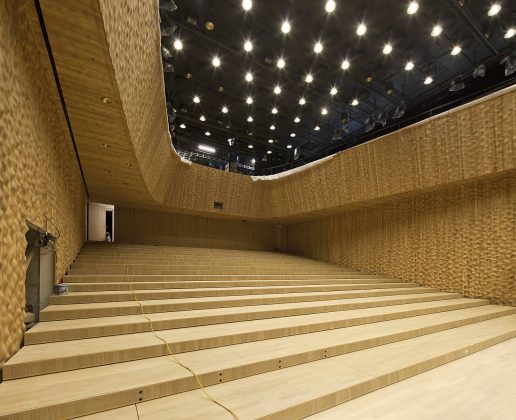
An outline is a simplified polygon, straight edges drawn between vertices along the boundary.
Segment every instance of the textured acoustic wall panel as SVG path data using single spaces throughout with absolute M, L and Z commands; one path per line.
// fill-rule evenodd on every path
M 516 305 L 515 249 L 516 237 L 516 175 L 512 173 L 496 178 L 413 196 L 371 207 L 347 211 L 340 214 L 316 219 L 289 227 L 289 251 L 309 257 L 337 263 L 345 266 L 440 288 L 445 291 L 462 293 L 469 297 L 490 298 L 493 302 Z
M 62 234 L 58 240 L 56 276 L 60 277 L 77 254 L 84 241 L 85 203 L 85 193 L 78 165 L 66 124 L 33 1 L 0 1 L 0 218 L 0 367 L 19 347 L 23 333 L 25 294 L 24 284 L 25 276 L 26 220 L 45 229 L 46 223 L 45 215 L 52 220 Z M 48 231 L 57 236 L 57 230 L 48 224 Z
M 283 239 L 272 224 L 227 220 L 220 218 L 212 218 L 165 212 L 160 212 L 148 210 L 115 207 L 115 237 L 117 242 L 126 242 L 130 243 L 214 248 L 271 251 L 281 247 Z

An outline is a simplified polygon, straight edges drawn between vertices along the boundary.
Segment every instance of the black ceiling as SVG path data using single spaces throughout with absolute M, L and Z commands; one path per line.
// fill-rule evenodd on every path
M 196 150 L 200 143 L 214 147 L 219 158 L 237 157 L 246 164 L 254 157 L 263 170 L 292 161 L 294 148 L 299 147 L 303 163 L 318 158 L 337 146 L 342 149 L 368 138 L 364 133 L 366 119 L 387 110 L 387 127 L 411 115 L 459 98 L 470 98 L 488 87 L 515 82 L 513 77 L 506 77 L 499 61 L 513 50 L 515 37 L 505 39 L 506 30 L 515 26 L 516 1 L 500 1 L 501 11 L 494 16 L 487 16 L 493 2 L 488 0 L 418 0 L 419 10 L 413 15 L 407 14 L 408 0 L 374 0 L 336 1 L 336 11 L 328 14 L 325 9 L 326 0 L 253 0 L 251 10 L 245 11 L 240 0 L 175 0 L 176 11 L 171 0 L 161 0 L 162 45 L 172 54 L 164 54 L 167 101 L 176 111 L 174 142 L 178 149 Z M 467 88 L 459 92 L 449 92 L 450 81 L 461 75 Z M 401 100 L 406 100 L 407 112 L 401 119 L 393 120 L 392 115 Z M 482 62 L 487 66 L 487 77 L 472 79 L 472 70 Z M 443 27 L 443 33 L 433 38 L 431 32 L 436 23 Z M 356 29 L 362 21 L 368 29 L 363 36 L 357 36 Z M 292 30 L 285 36 L 280 28 L 287 18 Z M 245 40 L 251 40 L 254 48 L 249 53 L 244 50 Z M 315 42 L 322 42 L 323 50 L 319 55 L 314 52 Z M 392 44 L 392 53 L 385 55 L 382 51 L 386 43 Z M 434 82 L 428 85 L 422 83 L 428 74 L 433 74 Z M 379 133 L 383 125 L 377 124 L 368 137 Z M 456 44 L 463 50 L 457 55 L 449 54 Z M 220 57 L 220 66 L 216 68 L 211 64 L 214 56 Z M 284 58 L 286 65 L 282 70 L 277 67 L 278 58 Z M 349 59 L 350 69 L 341 70 L 343 59 Z M 174 48 L 174 41 L 179 39 L 184 47 L 179 51 Z M 405 71 L 406 61 L 414 62 L 414 70 Z M 303 80 L 308 72 L 314 77 L 309 85 Z M 244 75 L 253 73 L 253 82 L 247 82 Z M 273 92 L 275 85 L 281 86 L 281 95 Z M 355 97 L 360 101 L 356 107 L 349 104 Z M 301 97 L 306 98 L 306 106 L 298 105 Z M 329 94 L 333 86 L 339 91 L 335 96 Z M 248 96 L 253 98 L 252 106 L 245 102 Z M 328 115 L 321 115 L 321 108 L 328 109 Z M 229 113 L 222 113 L 222 106 L 227 106 Z M 279 109 L 276 115 L 271 114 L 272 107 Z M 237 138 L 231 147 L 228 138 Z M 194 96 L 201 98 L 197 105 L 193 100 Z M 198 120 L 203 114 L 207 121 Z M 342 125 L 343 118 L 350 123 Z M 277 128 L 270 131 L 271 123 Z M 347 130 L 335 132 L 339 127 Z

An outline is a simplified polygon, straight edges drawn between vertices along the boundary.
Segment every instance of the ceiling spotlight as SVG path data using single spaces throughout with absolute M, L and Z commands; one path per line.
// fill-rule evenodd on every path
M 224 114 L 228 113 L 229 110 L 228 109 L 226 106 L 223 106 L 221 110 L 223 114 L 224 112 Z
M 274 131 L 276 129 L 275 125 L 271 124 L 273 125 L 269 125 L 271 126 L 269 127 L 271 131 Z
M 416 13 L 418 11 L 419 7 L 419 6 L 418 2 L 415 1 L 411 1 L 408 6 L 407 9 L 407 14 L 411 15 Z
M 451 81 L 450 86 L 448 90 L 451 92 L 455 92 L 461 90 L 465 88 L 465 84 L 460 77 L 457 78 Z
M 311 83 L 313 81 L 313 77 L 309 72 L 305 77 L 305 79 L 304 79 L 306 83 Z
M 181 123 L 180 126 L 181 129 L 186 129 L 186 125 L 183 123 Z
M 181 40 L 180 39 L 176 39 L 173 44 L 173 47 L 177 50 L 179 51 L 183 49 L 183 45 Z
M 253 166 L 256 162 L 255 158 L 252 158 L 251 160 L 251 164 L 253 164 Z
M 454 46 L 450 53 L 450 54 L 454 56 L 459 54 L 461 51 L 461 47 L 457 45 L 455 46 Z
M 405 113 L 406 109 L 406 105 L 404 100 L 402 100 L 398 105 L 394 112 L 392 117 L 395 119 L 398 119 L 402 117 Z
M 299 100 L 299 105 L 301 105 L 302 106 L 306 104 L 306 99 L 303 97 L 302 96 Z
M 516 33 L 516 29 L 514 28 L 509 28 L 504 35 L 505 40 L 506 39 L 509 39 L 513 37 Z
M 169 49 L 162 45 L 161 47 L 161 51 L 163 58 L 167 59 L 172 58 L 172 54 Z
M 248 122 L 250 123 L 254 121 L 253 117 L 252 116 L 248 116 L 247 121 Z
M 235 141 L 235 138 L 228 138 L 227 141 L 229 145 L 229 146 L 233 146 Z
M 320 128 L 317 124 L 314 128 L 314 131 L 319 131 L 320 129 Z
M 392 52 L 392 48 L 393 49 L 391 44 L 386 44 L 383 49 L 383 54 L 386 55 L 390 54 Z
M 328 113 L 328 112 L 327 108 L 324 108 L 324 106 L 321 110 L 321 115 L 327 115 Z
M 251 72 L 248 72 L 245 76 L 245 80 L 248 82 L 252 82 L 253 80 L 253 76 Z
M 329 0 L 326 2 L 325 9 L 327 13 L 331 13 L 335 11 L 336 6 L 336 2 L 333 0 Z
M 387 112 L 384 108 L 379 114 L 377 118 L 376 117 L 376 122 L 383 126 L 384 127 L 385 127 L 387 120 Z
M 243 0 L 242 3 L 242 7 L 245 11 L 249 11 L 251 10 L 253 5 L 252 0 Z
M 292 138 L 296 137 L 296 134 L 295 133 L 291 133 L 290 136 Z
M 220 59 L 216 56 L 212 59 L 212 65 L 215 67 L 219 67 L 221 63 Z
M 502 7 L 501 6 L 499 3 L 493 3 L 488 11 L 488 16 L 493 16 L 497 15 L 500 11 Z
M 473 70 L 473 74 L 472 75 L 474 79 L 480 77 L 484 77 L 486 73 L 486 67 L 484 64 L 480 64 Z
M 273 139 L 269 139 L 268 142 L 269 144 L 273 144 L 274 142 L 274 140 Z
M 210 153 L 215 153 L 216 151 L 216 149 L 212 147 L 205 145 L 201 145 L 203 144 L 199 145 L 198 144 L 198 149 L 202 151 L 204 151 Z
M 504 64 L 505 68 L 504 72 L 505 76 L 509 76 L 516 72 L 516 51 L 513 51 L 512 54 L 507 56 L 501 60 L 500 64 Z
M 251 41 L 250 40 L 246 40 L 244 44 L 244 50 L 247 52 L 251 52 L 253 48 L 253 45 Z
M 193 101 L 193 102 L 197 104 L 200 103 L 200 99 L 199 96 L 194 96 Z
M 266 153 L 269 155 L 272 154 L 272 151 L 268 150 Z
M 208 130 L 207 132 L 206 130 L 205 135 L 209 137 L 210 135 L 211 137 L 211 134 Z
M 249 95 L 246 99 L 246 103 L 249 105 L 253 104 L 253 98 L 250 96 Z
M 323 49 L 323 46 L 321 42 L 317 42 L 314 47 L 314 52 L 317 54 L 321 53 Z
M 278 85 L 277 84 L 274 88 L 273 92 L 275 93 L 273 94 L 279 95 L 281 92 L 282 91 L 280 86 Z
M 289 143 L 286 147 L 289 149 L 293 148 L 292 147 L 291 143 L 290 145 Z
M 340 69 L 345 70 L 349 69 L 350 65 L 350 62 L 346 59 L 342 62 L 341 67 L 342 68 Z
M 443 29 L 440 25 L 435 25 L 432 30 L 431 32 L 431 36 L 433 37 L 437 37 L 438 36 L 442 33 Z
M 278 109 L 275 107 L 273 108 L 272 108 L 271 112 L 272 114 L 276 114 L 278 113 Z
M 425 85 L 429 85 L 429 84 L 433 83 L 434 80 L 432 76 L 429 75 L 425 77 L 424 83 Z
M 286 34 L 290 32 L 291 28 L 291 27 L 290 23 L 286 20 L 282 23 L 281 29 L 282 33 Z
M 295 123 L 300 123 L 301 120 L 300 119 L 297 115 L 294 120 Z
M 201 120 L 199 121 L 204 121 L 202 122 L 206 121 L 206 119 L 204 115 L 201 115 L 199 119 Z
M 364 23 L 360 23 L 357 28 L 356 32 L 358 36 L 362 36 L 366 33 L 367 29 L 366 25 Z
M 356 98 L 354 98 L 351 103 L 352 106 L 357 106 L 359 104 L 359 100 Z
M 376 123 L 376 120 L 374 116 L 372 115 L 370 115 L 365 121 L 365 127 L 364 131 L 367 132 L 373 130 Z
M 277 62 L 277 66 L 279 69 L 283 69 L 285 67 L 286 63 L 284 59 L 283 58 L 279 58 Z
M 385 87 L 387 95 L 392 95 L 392 94 L 394 91 L 394 86 L 393 82 L 389 80 L 389 81 L 386 82 Z
M 249 149 L 253 149 L 254 146 L 250 144 L 248 146 Z
M 412 61 L 408 61 L 405 66 L 405 70 L 408 71 L 412 71 L 410 70 L 414 69 L 414 63 Z
M 330 93 L 331 96 L 335 96 L 338 92 L 337 88 L 335 86 L 331 88 Z

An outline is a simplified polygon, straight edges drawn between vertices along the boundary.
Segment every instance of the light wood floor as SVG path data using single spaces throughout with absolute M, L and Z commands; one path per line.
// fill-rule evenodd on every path
M 145 246 L 87 244 L 64 280 L 70 284 L 70 294 L 52 297 L 51 305 L 41 313 L 41 322 L 26 333 L 24 347 L 3 366 L 4 381 L 0 386 L 0 419 L 69 418 L 88 415 L 92 418 L 188 419 L 231 418 L 226 411 L 204 397 L 191 374 L 171 359 L 163 342 L 154 336 L 130 289 L 130 284 L 159 337 L 166 341 L 179 360 L 194 369 L 211 394 L 234 411 L 240 419 L 267 418 L 298 418 L 313 415 L 343 417 L 339 414 L 356 398 L 368 393 L 367 398 L 388 390 L 398 381 L 466 356 L 461 362 L 467 363 L 470 354 L 516 337 L 516 308 L 491 305 L 485 300 L 464 298 L 458 295 L 289 255 L 260 252 Z M 468 364 L 464 378 L 474 374 L 476 367 Z

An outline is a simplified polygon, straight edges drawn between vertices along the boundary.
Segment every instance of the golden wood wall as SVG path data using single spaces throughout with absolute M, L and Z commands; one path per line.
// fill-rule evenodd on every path
M 115 207 L 115 237 L 117 242 L 181 246 L 272 251 L 282 246 L 281 238 L 272 224 L 247 221 L 227 220 L 223 218 L 213 218 L 194 216 L 183 214 L 140 209 Z
M 56 224 L 61 234 L 58 242 L 56 276 L 62 276 L 67 266 L 75 257 L 84 241 L 85 221 L 85 194 L 77 162 L 58 96 L 48 57 L 32 0 L 0 1 L 0 227 L 0 365 L 18 349 L 21 342 L 23 331 L 25 294 L 24 283 L 25 276 L 26 220 L 44 228 L 46 224 L 45 214 Z M 57 236 L 56 229 L 48 225 L 48 231 Z
M 451 292 L 459 292 L 469 297 L 490 298 L 493 302 L 516 305 L 515 245 L 516 241 L 516 175 L 512 173 L 499 177 L 416 195 L 365 208 L 356 209 L 290 226 L 288 234 L 289 251 L 298 254 L 408 281 L 414 281 Z

